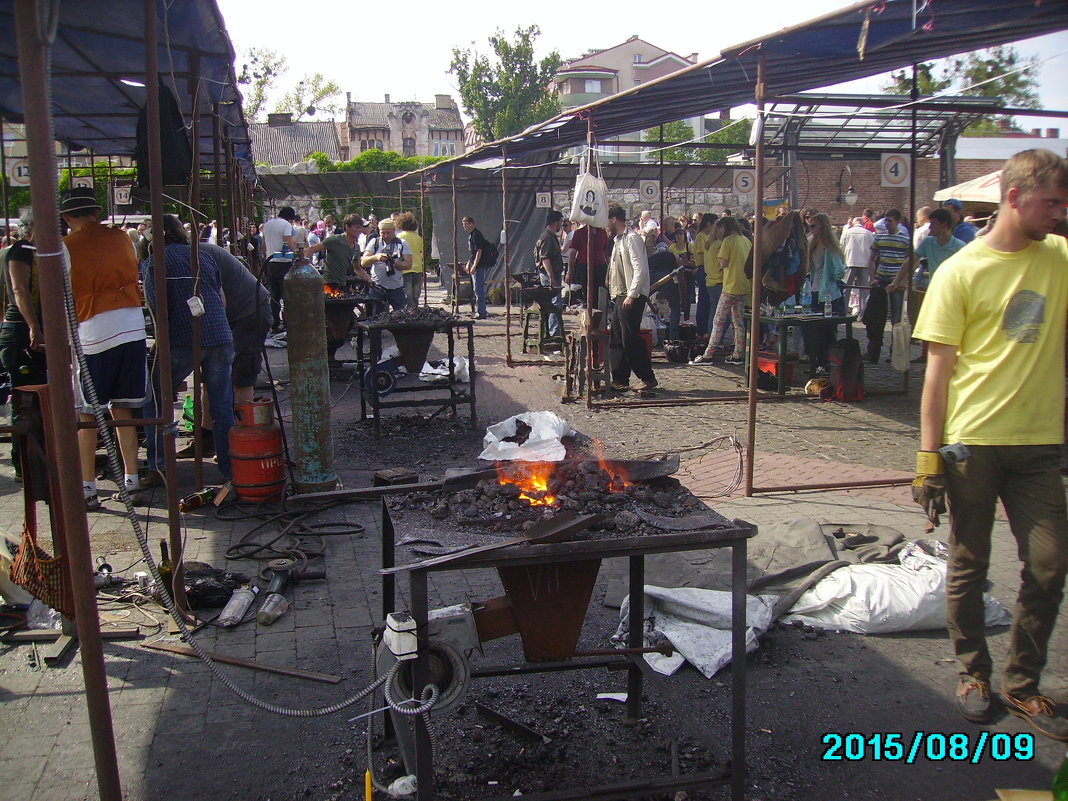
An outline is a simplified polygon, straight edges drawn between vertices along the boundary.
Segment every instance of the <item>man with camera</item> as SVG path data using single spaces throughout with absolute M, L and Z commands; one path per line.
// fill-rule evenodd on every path
M 966 720 L 981 723 L 990 721 L 992 658 L 986 642 L 983 593 L 992 554 L 991 539 L 997 501 L 1003 504 L 1023 567 L 999 697 L 1006 711 L 1025 720 L 1036 731 L 1056 740 L 1068 741 L 1068 721 L 1057 714 L 1052 701 L 1038 690 L 1068 571 L 1068 512 L 1059 467 L 1064 415 L 1063 369 L 1066 308 L 1068 304 L 1068 242 L 1051 232 L 1063 222 L 1068 201 L 1068 163 L 1050 150 L 1026 150 L 1011 157 L 1002 170 L 1000 212 L 992 232 L 949 257 L 933 274 L 914 334 L 930 344 L 921 404 L 920 443 L 913 494 L 935 526 L 949 504 L 950 528 L 946 597 L 948 630 L 960 667 L 955 706 Z
M 406 307 L 406 294 L 404 288 L 403 270 L 411 268 L 412 262 L 412 254 L 408 245 L 396 236 L 396 224 L 388 217 L 379 223 L 379 236 L 370 239 L 361 259 L 361 269 L 356 270 L 357 276 L 372 283 L 371 296 L 389 304 L 391 309 L 398 310 Z

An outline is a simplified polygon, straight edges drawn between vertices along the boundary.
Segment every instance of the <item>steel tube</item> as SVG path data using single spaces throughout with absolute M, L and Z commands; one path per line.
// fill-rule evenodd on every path
M 46 57 L 50 43 L 42 41 L 39 28 L 40 10 L 35 0 L 15 0 L 19 75 L 27 136 L 26 146 L 30 167 L 43 324 L 54 346 L 47 349 L 48 371 L 54 376 L 70 375 L 69 351 L 63 344 L 68 338 L 68 324 L 65 308 L 64 261 L 61 250 L 53 130 L 49 104 L 51 98 Z M 54 455 L 57 470 L 62 519 L 52 535 L 63 540 L 74 598 L 75 616 L 100 801 L 121 801 L 122 795 L 102 644 L 84 499 L 80 483 L 81 470 L 78 448 L 60 447 Z M 70 381 L 56 380 L 50 386 L 52 427 L 58 442 L 76 442 L 74 389 Z M 155 6 L 151 3 L 153 23 Z M 51 13 L 60 13 L 53 5 Z
M 507 169 L 507 145 L 502 147 L 501 192 L 502 196 L 502 211 L 504 239 L 504 293 L 506 321 L 505 337 L 506 341 L 506 364 L 510 367 L 514 367 L 511 344 L 511 304 L 510 237 L 508 233 L 508 214 L 507 181 L 506 177 Z
M 751 305 L 751 321 L 749 343 L 749 375 L 746 456 L 744 484 L 746 497 L 752 495 L 755 449 L 757 380 L 759 341 L 759 322 L 762 285 L 763 196 L 764 182 L 763 115 L 766 91 L 766 67 L 764 53 L 760 52 L 757 57 L 756 95 L 758 134 L 756 138 L 754 163 L 755 173 L 755 210 L 753 238 L 753 267 Z

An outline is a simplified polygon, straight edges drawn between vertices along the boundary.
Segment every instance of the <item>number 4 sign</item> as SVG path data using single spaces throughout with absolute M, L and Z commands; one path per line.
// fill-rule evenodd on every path
M 910 162 L 908 157 L 902 154 L 893 153 L 889 154 L 885 153 L 881 157 L 881 186 L 885 187 L 898 188 L 908 186 L 911 178 Z

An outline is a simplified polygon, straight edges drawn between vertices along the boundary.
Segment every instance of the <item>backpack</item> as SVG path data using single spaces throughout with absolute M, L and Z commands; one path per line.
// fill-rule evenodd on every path
M 859 342 L 852 338 L 844 338 L 831 345 L 828 351 L 828 372 L 830 384 L 820 394 L 826 402 L 834 400 L 848 402 L 864 401 L 863 366 Z
M 495 243 L 488 240 L 484 240 L 485 244 L 482 248 L 482 256 L 479 263 L 479 267 L 491 267 L 495 265 L 499 256 L 499 250 Z

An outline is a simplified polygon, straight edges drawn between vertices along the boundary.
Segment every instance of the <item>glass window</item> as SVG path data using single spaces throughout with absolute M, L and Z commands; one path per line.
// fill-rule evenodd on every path
M 633 63 L 637 64 L 639 63 L 643 63 L 643 58 L 642 54 L 635 53 L 633 57 Z
M 585 79 L 585 93 L 600 93 L 602 85 L 600 79 Z
M 404 138 L 403 143 L 403 155 L 406 157 L 411 157 L 416 155 L 416 143 L 414 138 Z

